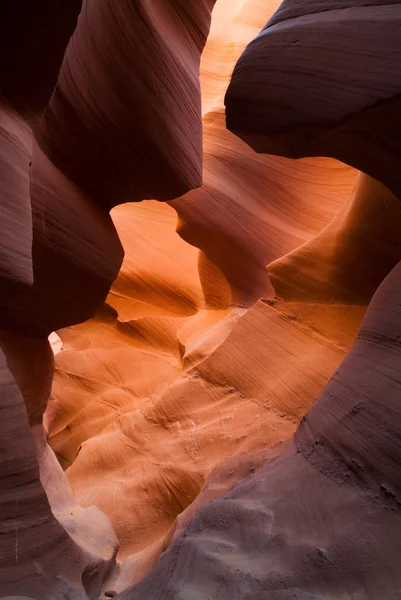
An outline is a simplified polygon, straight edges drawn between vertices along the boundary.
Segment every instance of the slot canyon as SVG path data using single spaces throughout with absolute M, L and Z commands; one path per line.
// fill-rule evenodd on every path
M 1 0 L 0 230 L 0 600 L 401 600 L 401 0 Z

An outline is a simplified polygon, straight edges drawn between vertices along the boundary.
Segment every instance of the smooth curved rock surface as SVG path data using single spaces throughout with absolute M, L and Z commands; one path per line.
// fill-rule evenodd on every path
M 49 161 L 33 141 L 33 146 L 30 182 L 30 199 L 33 223 L 32 266 L 33 283 L 20 287 L 11 287 L 9 294 L 6 289 L 3 298 L 4 307 L 0 316 L 1 328 L 23 333 L 29 336 L 46 337 L 54 330 L 89 318 L 105 298 L 111 284 L 118 272 L 123 256 L 122 248 L 110 217 L 102 211 L 58 170 Z
M 401 585 L 399 566 L 401 548 L 399 536 L 400 518 L 399 421 L 400 321 L 401 262 L 381 285 L 370 306 L 352 349 L 301 424 L 292 443 L 282 453 L 220 498 L 209 502 L 194 515 L 185 531 L 164 554 L 150 576 L 135 587 L 116 596 L 124 600 L 163 598 L 169 600 L 193 597 L 300 600 L 336 598 L 395 600 L 399 596 Z
M 202 187 L 171 203 L 177 211 L 180 220 L 178 230 L 181 237 L 201 249 L 209 261 L 218 267 L 230 285 L 231 295 L 231 304 L 248 307 L 261 297 L 273 296 L 273 290 L 266 271 L 266 265 L 310 240 L 322 230 L 340 209 L 350 194 L 356 177 L 356 172 L 337 162 L 326 159 L 306 159 L 302 161 L 293 161 L 271 156 L 259 156 L 229 132 L 225 130 L 222 111 L 205 117 L 205 152 L 204 183 Z M 200 273 L 206 295 L 211 278 Z
M 23 594 L 46 600 L 95 600 L 114 568 L 118 543 L 108 518 L 95 506 L 81 507 L 73 497 L 65 476 L 47 442 L 48 432 L 58 408 L 51 393 L 54 357 L 46 337 L 54 330 L 87 320 L 102 305 L 122 263 L 123 250 L 107 208 L 122 201 L 120 183 L 129 200 L 144 198 L 144 187 L 157 183 L 169 198 L 199 184 L 202 161 L 199 55 L 206 38 L 213 1 L 188 5 L 143 2 L 129 7 L 127 3 L 85 2 L 59 74 L 65 48 L 77 22 L 80 2 L 41 2 L 33 9 L 22 10 L 21 2 L 1 6 L 2 24 L 7 30 L 1 41 L 7 51 L 2 52 L 2 93 L 0 132 L 2 189 L 0 214 L 3 230 L 0 248 L 0 335 L 3 381 L 1 403 L 2 465 L 1 556 L 0 595 Z M 104 91 L 95 98 L 104 108 L 90 105 L 92 129 L 77 139 L 70 113 L 53 109 L 63 94 L 76 100 L 79 114 L 85 97 L 81 72 L 88 58 L 91 83 L 87 91 L 92 102 L 96 79 Z M 61 148 L 89 177 L 82 181 L 51 149 L 61 141 Z M 135 152 L 128 157 L 124 147 L 120 155 L 113 148 L 111 164 L 107 158 L 113 133 L 116 140 L 124 137 Z M 150 47 L 158 49 L 159 74 L 141 62 L 139 50 L 147 55 Z M 119 64 L 113 66 L 92 35 L 104 30 L 100 36 L 109 56 L 119 56 Z M 110 99 L 106 92 L 107 78 L 120 111 L 109 117 Z M 140 109 L 126 106 L 127 76 Z M 133 44 L 119 54 L 122 26 Z M 82 156 L 67 145 L 78 140 Z M 142 181 L 132 176 L 134 160 Z M 99 15 L 103 20 L 99 31 L 93 25 Z M 92 44 L 92 55 L 85 54 L 85 44 Z M 51 397 L 50 410 L 44 418 L 44 412 Z M 138 35 L 131 37 L 134 22 Z M 53 99 L 43 114 L 54 88 Z M 171 122 L 172 107 L 178 112 Z M 170 30 L 181 32 L 176 38 Z M 147 171 L 141 158 L 151 167 Z M 113 84 L 120 81 L 120 91 Z
M 95 598 L 102 581 L 111 570 L 116 549 L 116 540 L 107 519 L 102 515 L 103 523 L 100 529 L 101 520 L 96 524 L 98 531 L 96 542 L 90 547 L 83 548 L 77 545 L 53 514 L 45 491 L 40 481 L 39 467 L 35 452 L 33 437 L 29 429 L 23 397 L 7 365 L 5 357 L 1 350 L 1 409 L 2 413 L 1 460 L 1 556 L 0 576 L 2 597 L 11 595 L 17 591 L 34 597 L 55 600 L 62 597 L 82 599 Z
M 398 140 L 401 133 L 400 108 L 401 78 L 400 74 L 401 54 L 398 41 L 401 21 L 401 8 L 398 0 L 352 2 L 348 0 L 338 2 L 285 0 L 263 30 L 248 46 L 238 62 L 226 94 L 227 127 L 243 138 L 257 151 L 297 158 L 308 156 L 331 156 L 355 167 L 381 182 L 397 196 L 401 196 L 400 156 L 398 148 Z
M 236 59 L 277 7 L 277 0 L 218 0 L 213 18 L 211 34 L 202 56 L 214 1 L 86 0 L 73 35 L 79 3 L 39 3 L 31 22 L 50 27 L 35 43 L 40 27 L 29 28 L 29 11 L 6 1 L 1 10 L 9 30 L 1 40 L 10 50 L 1 57 L 6 64 L 0 127 L 1 218 L 4 231 L 0 243 L 0 340 L 2 361 L 0 495 L 1 594 L 21 594 L 40 599 L 103 600 L 108 590 L 126 599 L 250 598 L 351 598 L 355 600 L 395 600 L 400 593 L 398 388 L 400 265 L 392 271 L 372 301 L 358 336 L 358 328 L 376 287 L 400 259 L 399 230 L 398 34 L 400 5 L 390 3 L 285 1 L 241 57 L 227 95 L 227 124 L 255 148 L 283 156 L 259 155 L 225 127 L 223 99 Z M 202 178 L 202 131 L 199 68 L 200 59 L 204 148 L 203 185 L 197 190 Z M 338 158 L 366 172 L 358 174 L 354 168 L 319 155 Z M 140 199 L 171 200 L 170 206 L 153 200 L 140 205 Z
M 224 81 L 204 92 L 205 182 L 201 189 L 170 203 L 179 212 L 179 235 L 202 249 L 187 245 L 175 232 L 177 217 L 170 207 L 154 202 L 116 207 L 111 213 L 126 252 L 122 268 L 108 296 L 107 305 L 90 322 L 60 331 L 64 349 L 57 355 L 49 441 L 66 470 L 76 497 L 83 506 L 98 505 L 112 520 L 121 544 L 119 557 L 134 580 L 143 576 L 157 558 L 177 515 L 193 501 L 215 465 L 230 456 L 260 449 L 291 436 L 298 422 L 351 344 L 364 309 L 360 307 L 327 309 L 312 321 L 318 310 L 312 302 L 306 310 L 258 303 L 248 314 L 244 313 L 261 295 L 272 295 L 265 264 L 314 237 L 332 218 L 351 194 L 357 173 L 350 168 L 327 159 L 309 159 L 299 162 L 257 155 L 225 129 L 221 103 Z M 273 9 L 269 5 L 254 14 L 255 1 L 249 12 L 242 7 L 226 6 L 226 21 L 230 10 L 233 24 L 238 17 L 237 56 L 248 39 Z M 219 38 L 220 17 L 218 12 L 212 33 L 212 50 L 207 44 L 205 54 L 219 50 L 232 69 L 233 58 L 224 39 Z M 305 377 L 301 385 L 297 377 L 322 354 L 320 368 Z M 284 364 L 295 376 L 283 386 L 279 378 Z M 284 338 L 301 344 L 299 354 L 285 350 Z M 265 372 L 274 355 L 269 349 L 268 338 L 273 348 L 279 343 L 278 360 Z M 341 324 L 347 323 L 347 336 L 335 331 Z M 202 69 L 211 69 L 210 55 Z M 266 403 L 266 390 L 275 398 Z M 244 357 L 244 339 L 249 339 Z
M 305 244 L 274 262 L 268 265 L 268 272 L 277 297 L 291 301 L 367 305 L 380 283 L 401 258 L 401 242 L 399 234 L 401 223 L 401 201 L 380 183 L 360 172 L 351 196 L 328 226 Z
M 3 100 L 0 106 L 0 162 L 1 190 L 0 215 L 2 226 L 2 235 L 0 245 L 0 283 L 2 291 L 0 302 L 2 308 L 8 291 L 21 289 L 25 285 L 32 285 L 33 280 L 31 248 L 32 244 L 32 219 L 30 197 L 29 167 L 30 163 L 32 141 L 30 128 L 15 110 Z
M 201 184 L 202 178 L 202 132 L 199 75 L 200 56 L 207 37 L 214 0 L 201 0 L 189 2 L 182 0 L 143 0 L 129 4 L 123 0 L 86 0 L 77 27 L 67 49 L 57 86 L 45 115 L 39 139 L 41 146 L 52 161 L 102 207 L 108 210 L 118 204 L 148 199 L 169 200 Z

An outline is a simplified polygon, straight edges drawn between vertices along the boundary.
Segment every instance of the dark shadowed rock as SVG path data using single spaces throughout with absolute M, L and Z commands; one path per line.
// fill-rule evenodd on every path
M 401 52 L 399 44 L 399 33 L 401 22 L 401 6 L 398 0 L 379 2 L 372 0 L 354 2 L 347 0 L 336 2 L 308 0 L 304 2 L 285 0 L 263 30 L 247 47 L 236 66 L 226 95 L 227 127 L 248 142 L 256 151 L 296 158 L 307 156 L 330 156 L 352 165 L 385 184 L 395 195 L 401 196 L 401 160 L 399 150 L 399 138 L 401 134 Z

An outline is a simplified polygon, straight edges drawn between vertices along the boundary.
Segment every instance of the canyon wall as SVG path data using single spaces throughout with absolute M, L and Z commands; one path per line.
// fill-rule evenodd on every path
M 1 447 L 0 597 L 85 600 L 115 596 L 122 600 L 211 598 L 396 600 L 399 593 L 399 509 L 400 287 L 399 121 L 401 4 L 397 3 L 284 1 L 236 0 L 161 1 L 87 0 L 83 2 L 39 2 L 35 10 L 7 0 L 1 10 L 4 17 L 1 114 L 2 238 L 0 243 Z

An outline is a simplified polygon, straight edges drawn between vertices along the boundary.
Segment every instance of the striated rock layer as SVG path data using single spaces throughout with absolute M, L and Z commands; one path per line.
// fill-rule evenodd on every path
M 211 598 L 395 600 L 399 594 L 399 352 L 400 242 L 398 122 L 400 4 L 338 3 L 246 0 L 218 0 L 209 39 L 200 64 L 214 1 L 88 0 L 81 2 L 40 2 L 34 10 L 6 1 L 0 10 L 5 24 L 0 132 L 1 214 L 4 231 L 0 243 L 0 375 L 1 447 L 0 597 L 85 600 L 118 594 L 122 600 Z M 227 131 L 223 102 L 234 64 L 239 59 L 226 95 Z
M 105 580 L 114 568 L 118 543 L 108 518 L 95 506 L 82 508 L 72 496 L 66 477 L 47 442 L 48 430 L 54 418 L 54 401 L 43 417 L 51 392 L 54 366 L 53 355 L 47 338 L 52 331 L 89 319 L 103 303 L 123 260 L 123 249 L 107 209 L 121 201 L 141 199 L 148 194 L 164 200 L 200 184 L 202 164 L 201 115 L 198 71 L 201 51 L 206 38 L 213 2 L 176 4 L 146 3 L 133 9 L 126 2 L 85 1 L 77 24 L 80 2 L 41 2 L 25 12 L 21 2 L 6 2 L 1 6 L 2 38 L 2 78 L 0 119 L 2 189 L 0 207 L 3 231 L 0 247 L 0 309 L 2 458 L 0 596 L 24 595 L 38 599 L 97 599 Z M 152 48 L 165 78 L 149 69 L 138 49 L 148 57 Z M 126 155 L 126 135 L 136 154 Z M 121 48 L 125 29 L 132 44 Z M 173 107 L 184 116 L 170 119 Z M 141 177 L 132 178 L 135 162 Z M 108 88 L 115 101 L 114 112 L 108 113 L 112 103 Z M 120 56 L 116 64 L 111 63 L 110 56 Z M 134 112 L 131 98 L 138 99 Z M 67 42 L 68 48 L 58 75 Z M 138 33 L 131 35 L 134 22 Z M 171 28 L 180 33 L 172 37 Z M 128 75 L 133 85 L 126 85 Z
M 82 599 L 93 597 L 112 568 L 117 542 L 107 518 L 94 507 L 85 511 L 68 497 L 68 487 L 57 464 L 50 464 L 52 459 L 41 455 L 45 451 L 38 429 L 33 428 L 33 436 L 29 428 L 23 396 L 7 365 L 5 356 L 1 351 L 1 405 L 3 433 L 1 437 L 1 474 L 2 488 L 0 504 L 1 515 L 0 548 L 2 558 L 0 570 L 1 596 L 10 596 L 16 593 L 36 598 L 57 598 L 66 597 Z M 59 499 L 50 506 L 53 487 Z M 35 456 L 34 439 L 38 444 L 39 456 Z M 38 458 L 41 464 L 39 469 Z
M 349 348 L 365 307 L 324 308 L 320 313 L 312 300 L 306 309 L 259 303 L 246 314 L 246 309 L 262 296 L 273 295 L 265 265 L 309 240 L 331 221 L 351 193 L 358 173 L 346 166 L 327 159 L 308 159 L 298 162 L 280 158 L 258 156 L 225 128 L 222 102 L 225 80 L 211 90 L 203 86 L 204 128 L 204 186 L 171 203 L 179 215 L 178 229 L 181 237 L 203 250 L 186 245 L 175 232 L 177 221 L 172 208 L 152 202 L 141 205 L 130 204 L 113 209 L 112 216 L 126 251 L 123 267 L 108 296 L 107 305 L 90 322 L 60 332 L 64 350 L 58 355 L 52 403 L 47 414 L 52 421 L 50 442 L 65 469 L 77 500 L 84 506 L 98 505 L 111 519 L 120 542 L 121 577 L 115 585 L 119 590 L 144 576 L 158 556 L 178 515 L 196 498 L 206 478 L 222 459 L 264 449 L 293 435 L 298 422 Z M 213 63 L 209 57 L 219 48 L 230 69 L 246 42 L 245 29 L 249 39 L 272 12 L 270 5 L 255 13 L 255 2 L 237 12 L 238 6 L 225 7 L 224 19 L 239 20 L 234 54 L 227 53 L 227 39 L 219 37 L 222 13 L 217 12 L 202 63 L 201 79 L 207 82 Z M 284 368 L 295 375 L 284 384 L 280 377 Z M 341 322 L 347 325 L 347 333 L 335 331 Z M 323 358 L 318 367 L 314 367 L 317 355 Z
M 129 3 L 124 0 L 91 0 L 84 3 L 77 27 L 67 49 L 55 91 L 45 115 L 39 139 L 48 156 L 66 175 L 92 197 L 98 205 L 108 210 L 118 204 L 151 198 L 169 200 L 201 184 L 202 164 L 202 138 L 200 94 L 198 72 L 201 52 L 207 37 L 213 0 L 186 1 L 174 0 Z
M 196 522 L 210 499 L 222 496 L 238 481 L 265 463 L 260 475 L 261 498 L 271 486 L 266 469 L 271 458 L 278 454 L 351 345 L 366 306 L 378 284 L 399 259 L 397 199 L 379 183 L 329 159 L 307 159 L 296 162 L 285 158 L 258 156 L 224 128 L 222 100 L 229 71 L 245 43 L 244 29 L 250 37 L 275 8 L 270 5 L 256 13 L 256 3 L 219 7 L 203 58 L 204 186 L 171 203 L 179 215 L 178 230 L 182 238 L 202 249 L 199 257 L 173 234 L 174 216 L 166 206 L 129 206 L 112 211 L 127 253 L 123 267 L 104 308 L 91 323 L 60 333 L 65 347 L 59 356 L 54 395 L 60 410 L 53 424 L 51 442 L 67 470 L 75 495 L 85 507 L 95 503 L 111 517 L 120 542 L 121 573 L 111 586 L 120 591 L 149 573 L 161 552 L 168 550 L 147 580 L 121 597 L 187 597 L 198 594 L 218 598 L 274 590 L 272 597 L 280 593 L 267 578 L 256 581 L 249 552 L 261 521 L 260 511 L 246 501 L 234 514 L 222 499 L 199 534 L 207 536 L 226 522 L 218 536 L 223 548 L 207 551 L 205 564 L 187 523 Z M 195 547 L 195 554 L 184 551 L 200 576 L 198 580 L 176 554 L 182 538 Z M 274 295 L 265 268 L 267 264 L 280 301 L 259 303 L 245 312 L 260 296 Z M 364 250 L 376 266 L 354 274 Z M 270 573 L 269 557 L 259 549 L 259 569 Z M 246 545 L 231 520 L 241 519 L 248 541 Z M 302 463 L 294 468 L 293 489 L 299 489 Z M 301 505 L 320 512 L 332 509 L 315 507 L 313 495 Z M 219 27 L 231 21 L 233 37 L 219 33 Z M 291 589 L 291 577 L 283 575 L 282 587 Z M 223 62 L 226 75 L 220 80 L 217 72 Z M 292 509 L 283 504 L 283 523 Z M 228 568 L 224 552 L 227 545 L 232 567 Z M 216 464 L 227 459 L 217 472 L 210 476 Z M 340 527 L 341 514 L 330 535 Z M 281 477 L 286 478 L 286 466 L 281 466 Z M 211 57 L 220 56 L 217 69 Z M 177 558 L 177 579 L 172 565 Z M 301 580 L 299 589 L 310 590 Z M 301 522 L 307 517 L 295 511 Z
M 195 597 L 271 599 L 380 598 L 392 600 L 398 597 L 401 586 L 399 567 L 401 549 L 399 540 L 400 514 L 399 426 L 400 306 L 401 262 L 382 284 L 372 301 L 352 349 L 303 420 L 294 438 L 280 455 L 272 458 L 232 489 L 221 484 L 217 497 L 190 515 L 186 529 L 181 523 L 181 531 L 149 577 L 135 587 L 117 596 L 122 600 Z
M 399 44 L 399 29 L 401 21 L 401 9 L 398 0 L 379 2 L 372 0 L 357 2 L 342 0 L 338 2 L 285 0 L 262 31 L 248 46 L 238 62 L 226 94 L 227 126 L 247 141 L 255 150 L 296 158 L 307 156 L 331 156 L 351 165 L 383 183 L 396 196 L 401 196 L 400 156 L 398 142 L 401 131 L 400 110 L 401 77 L 400 72 L 401 52 Z
M 247 598 L 251 599 L 399 598 L 401 584 L 398 565 L 400 559 L 399 528 L 400 445 L 399 388 L 400 355 L 399 332 L 401 253 L 398 239 L 399 193 L 396 166 L 399 155 L 386 118 L 398 103 L 399 81 L 390 74 L 399 64 L 399 52 L 392 52 L 401 14 L 398 4 L 351 6 L 286 2 L 240 58 L 227 94 L 227 125 L 259 151 L 294 157 L 322 154 L 339 158 L 364 170 L 349 201 L 322 233 L 268 267 L 282 302 L 277 303 L 283 310 L 295 307 L 295 320 L 301 316 L 330 335 L 329 311 L 344 302 L 357 306 L 367 304 L 385 275 L 370 305 L 351 349 L 281 453 L 276 449 L 257 456 L 248 476 L 235 486 L 245 471 L 221 467 L 208 481 L 196 505 L 181 518 L 157 565 L 145 580 L 117 596 L 123 600 L 139 598 Z M 377 53 L 367 69 L 366 42 L 373 39 Z M 273 330 L 268 342 L 288 340 L 288 348 L 296 348 L 283 333 L 276 337 Z M 319 308 L 311 316 L 310 303 Z M 290 380 L 288 369 L 281 382 Z M 396 116 L 392 133 L 398 133 Z M 377 117 L 372 123 L 371 104 Z M 244 317 L 230 335 L 236 334 Z M 266 397 L 273 393 L 265 386 Z M 247 337 L 242 338 L 245 353 Z

